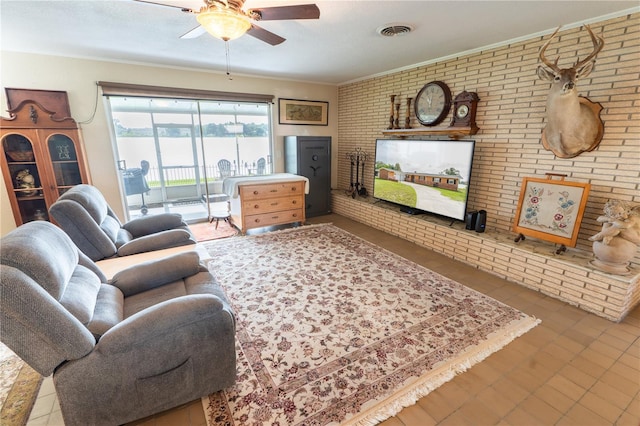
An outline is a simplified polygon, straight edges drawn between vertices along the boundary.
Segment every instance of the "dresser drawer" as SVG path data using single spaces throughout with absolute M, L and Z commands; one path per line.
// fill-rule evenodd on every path
M 291 210 L 274 212 L 270 213 L 248 215 L 244 217 L 244 222 L 247 229 L 288 223 L 297 222 L 304 222 L 304 213 L 302 208 Z
M 280 211 L 296 209 L 301 208 L 304 202 L 304 198 L 297 196 L 292 197 L 283 197 L 264 199 L 249 201 L 244 201 L 242 204 L 242 210 L 246 216 L 247 215 L 266 213 Z
M 297 195 L 304 194 L 304 181 L 291 181 L 293 182 L 274 183 L 250 185 L 242 185 L 239 187 L 240 197 L 243 202 L 251 200 Z

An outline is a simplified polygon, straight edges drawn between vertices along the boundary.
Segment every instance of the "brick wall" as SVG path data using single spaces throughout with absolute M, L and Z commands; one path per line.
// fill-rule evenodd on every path
M 488 214 L 487 229 L 510 234 L 523 177 L 543 177 L 546 172 L 567 174 L 567 180 L 591 183 L 591 190 L 579 236 L 577 248 L 591 252 L 591 243 L 587 239 L 602 228 L 596 221 L 607 199 L 613 198 L 640 203 L 640 13 L 591 24 L 596 35 L 603 31 L 606 45 L 598 56 L 595 68 L 589 77 L 578 82 L 579 93 L 604 107 L 601 114 L 605 124 L 604 137 L 598 149 L 571 159 L 560 159 L 542 147 L 540 140 L 545 121 L 545 105 L 550 83 L 537 79 L 538 51 L 548 36 L 536 38 L 466 56 L 341 86 L 339 90 L 338 115 L 338 184 L 341 189 L 349 188 L 349 163 L 344 156 L 358 146 L 373 155 L 375 151 L 375 140 L 388 125 L 391 93 L 401 98 L 400 122 L 404 123 L 406 97 L 414 97 L 421 87 L 429 81 L 441 80 L 447 83 L 454 96 L 464 90 L 477 92 L 480 99 L 476 121 L 481 130 L 474 137 L 476 144 L 468 207 L 473 210 L 484 209 Z M 560 66 L 565 68 L 591 51 L 591 43 L 587 31 L 578 28 L 561 31 L 545 54 L 549 58 L 555 58 L 560 50 Z M 373 187 L 373 160 L 366 165 L 364 185 L 370 191 Z M 411 127 L 421 127 L 412 117 Z M 450 123 L 450 113 L 441 125 Z M 640 253 L 634 261 L 640 264 Z

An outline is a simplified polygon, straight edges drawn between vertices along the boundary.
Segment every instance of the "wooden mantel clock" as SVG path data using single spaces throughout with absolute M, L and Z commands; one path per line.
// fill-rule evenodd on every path
M 475 92 L 471 92 L 463 91 L 455 97 L 454 101 L 453 118 L 450 127 L 470 127 L 472 134 L 475 134 L 478 130 L 475 120 L 479 98 Z

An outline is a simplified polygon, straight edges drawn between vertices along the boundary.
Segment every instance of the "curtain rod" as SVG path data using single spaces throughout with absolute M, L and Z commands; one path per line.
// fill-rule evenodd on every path
M 103 92 L 103 96 L 119 96 L 142 97 L 159 97 L 180 99 L 227 101 L 260 102 L 267 103 L 273 103 L 274 95 L 246 93 L 203 90 L 157 86 L 99 81 L 96 84 L 101 87 Z

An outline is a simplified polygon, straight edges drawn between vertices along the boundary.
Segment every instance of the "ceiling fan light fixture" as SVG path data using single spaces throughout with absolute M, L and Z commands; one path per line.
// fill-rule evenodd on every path
M 208 33 L 217 38 L 227 41 L 238 38 L 246 33 L 251 27 L 250 19 L 246 16 L 229 9 L 220 8 L 216 7 L 212 8 L 211 7 L 197 14 L 196 18 L 198 22 Z

